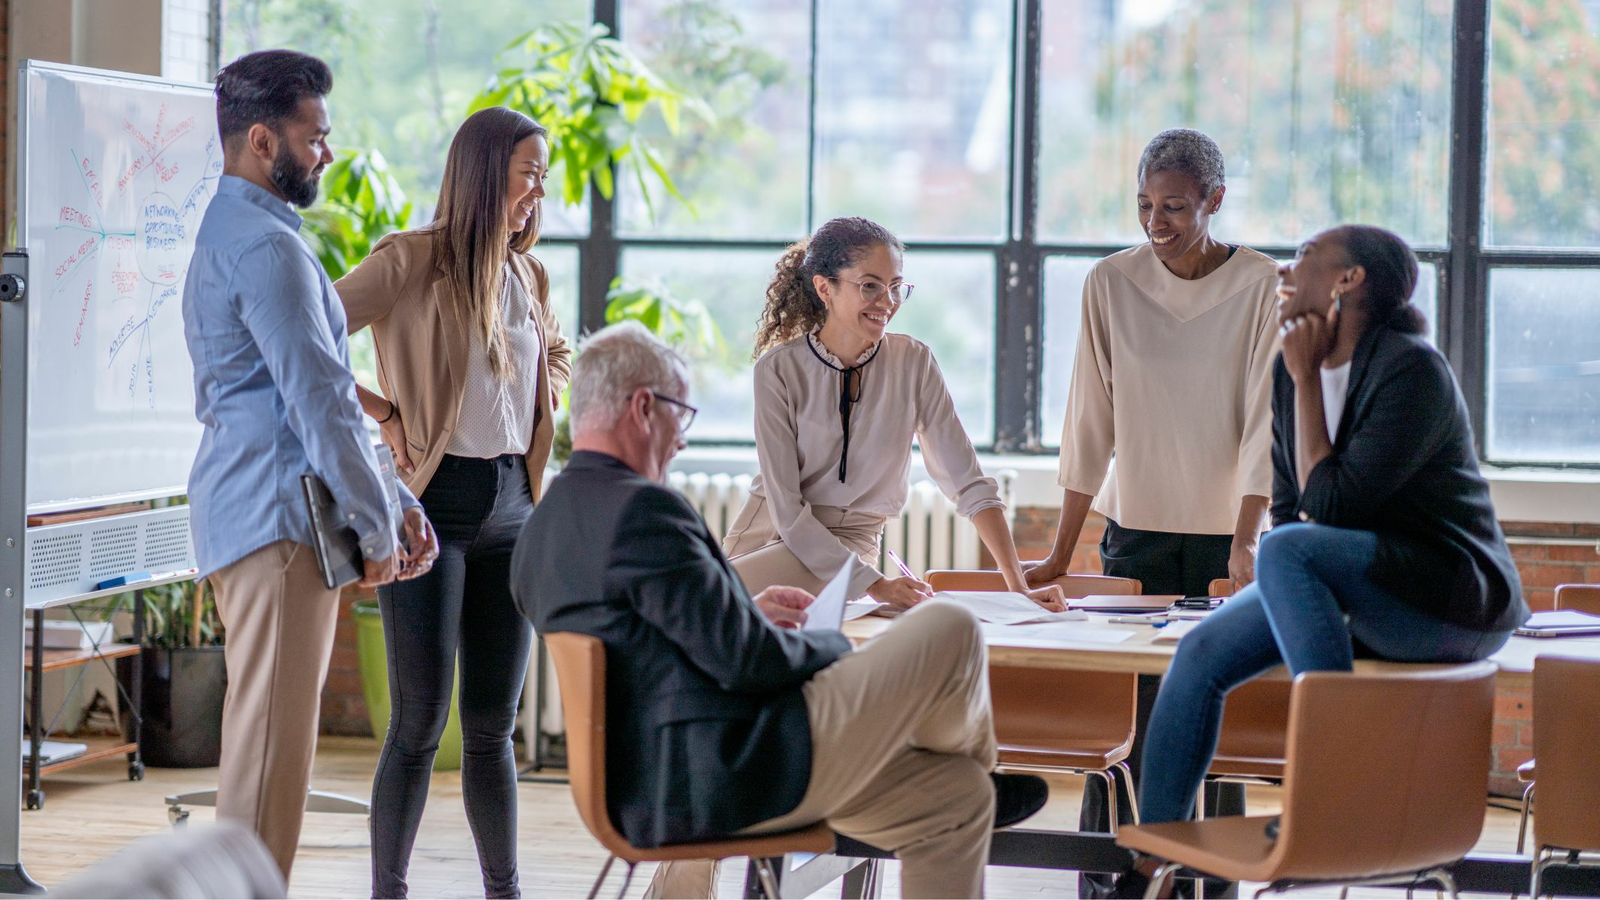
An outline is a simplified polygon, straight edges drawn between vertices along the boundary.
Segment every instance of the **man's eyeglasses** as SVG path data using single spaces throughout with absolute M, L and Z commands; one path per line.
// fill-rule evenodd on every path
M 652 391 L 653 399 L 670 404 L 678 408 L 676 413 L 680 428 L 680 433 L 685 432 L 690 428 L 698 412 L 697 408 L 682 401 Z
M 877 280 L 857 280 L 844 278 L 836 276 L 830 276 L 830 280 L 846 282 L 857 285 L 865 302 L 870 304 L 878 301 L 887 292 L 892 300 L 896 303 L 902 303 L 910 297 L 914 290 L 915 284 L 901 282 L 886 286 Z

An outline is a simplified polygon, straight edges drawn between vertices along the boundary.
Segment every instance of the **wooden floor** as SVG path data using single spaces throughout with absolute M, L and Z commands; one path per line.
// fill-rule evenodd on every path
M 74 769 L 46 781 L 46 808 L 22 813 L 22 861 L 32 877 L 49 887 L 140 837 L 169 828 L 164 795 L 215 786 L 215 770 L 149 770 L 145 782 L 126 782 L 126 763 L 115 762 Z M 581 825 L 565 785 L 520 785 L 520 869 L 525 897 L 585 896 L 605 856 Z M 482 897 L 475 853 L 462 808 L 459 775 L 442 772 L 436 777 L 409 873 L 412 897 Z M 292 897 L 365 897 L 369 895 L 369 846 L 365 818 L 353 815 L 309 814 L 306 820 L 291 890 Z M 314 781 L 315 787 L 366 799 L 379 746 L 372 740 L 327 738 L 319 750 Z M 995 897 L 1076 897 L 1076 876 L 1070 873 L 995 867 L 988 870 L 988 894 Z M 1064 776 L 1052 782 L 1052 801 L 1029 826 L 1066 829 L 1075 827 L 1081 780 Z M 1480 849 L 1509 853 L 1515 845 L 1516 813 L 1490 808 Z M 720 896 L 740 897 L 744 866 L 734 863 L 725 867 Z M 1251 788 L 1251 812 L 1270 811 L 1278 800 L 1273 789 Z M 649 877 L 648 867 L 641 867 L 627 895 L 640 897 Z M 886 896 L 898 896 L 898 867 L 890 865 Z M 191 822 L 209 822 L 210 809 L 195 809 Z M 1352 891 L 1352 896 L 1401 896 L 1398 892 Z M 621 873 L 612 871 L 609 895 L 614 897 Z M 838 897 L 837 885 L 817 895 Z

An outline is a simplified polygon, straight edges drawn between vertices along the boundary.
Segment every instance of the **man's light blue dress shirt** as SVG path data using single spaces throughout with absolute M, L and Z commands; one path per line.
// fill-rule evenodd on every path
M 366 558 L 385 560 L 397 550 L 397 524 L 389 509 L 374 450 L 357 401 L 346 341 L 347 318 L 331 281 L 298 233 L 302 220 L 287 203 L 249 181 L 225 174 L 201 223 L 183 297 L 185 335 L 194 370 L 197 417 L 205 428 L 188 484 L 194 545 L 202 578 L 282 539 L 311 545 L 312 533 L 300 478 L 311 471 L 321 477 L 360 538 Z M 416 506 L 416 500 L 401 484 L 402 507 Z

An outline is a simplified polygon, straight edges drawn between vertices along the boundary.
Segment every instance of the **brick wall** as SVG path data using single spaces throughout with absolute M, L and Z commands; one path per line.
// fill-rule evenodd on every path
M 360 680 L 355 622 L 351 612 L 352 605 L 359 601 L 375 599 L 375 593 L 351 586 L 343 592 L 328 676 L 321 699 L 321 730 L 323 734 L 365 736 L 372 734 Z
M 165 0 L 162 51 L 162 72 L 164 77 L 202 83 L 210 80 L 210 0 Z

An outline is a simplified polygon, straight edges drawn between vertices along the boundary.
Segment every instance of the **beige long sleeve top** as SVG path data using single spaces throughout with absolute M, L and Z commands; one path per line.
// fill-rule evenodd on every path
M 839 481 L 839 463 L 844 444 L 839 408 L 840 374 L 813 355 L 812 347 L 833 366 L 844 365 L 808 334 L 770 349 L 754 366 L 755 434 L 760 470 L 750 491 L 767 499 L 776 529 L 789 549 L 819 578 L 830 579 L 854 554 L 812 515 L 812 507 L 834 507 L 891 517 L 900 515 L 907 503 L 913 435 L 919 440 L 929 474 L 962 515 L 970 518 L 988 507 L 1004 508 L 995 479 L 984 476 L 971 443 L 958 418 L 945 381 L 929 347 L 907 335 L 890 333 L 881 340 L 878 355 L 864 368 L 859 401 L 853 406 L 846 481 Z M 884 574 L 875 568 L 860 564 L 851 579 L 852 596 L 859 596 Z
M 1096 496 L 1093 508 L 1126 528 L 1194 534 L 1233 534 L 1243 495 L 1271 496 L 1271 370 L 1279 345 L 1275 310 L 1276 262 L 1242 246 L 1217 271 L 1191 282 L 1171 273 L 1146 243 L 1103 259 L 1090 272 L 1084 286 L 1081 327 L 1063 431 L 1058 483 L 1066 489 Z

